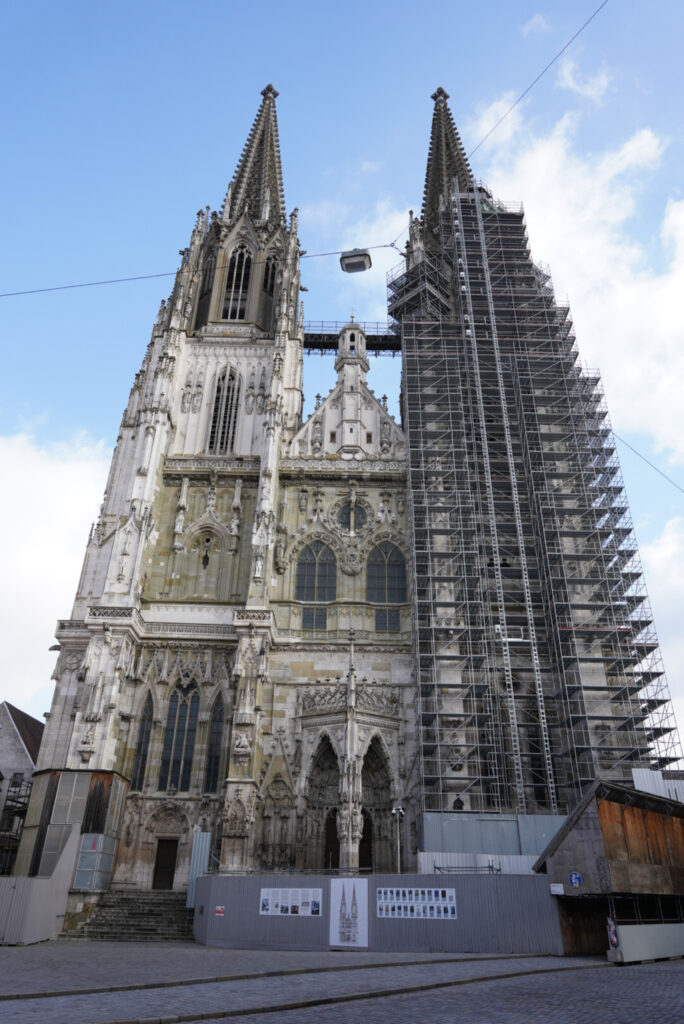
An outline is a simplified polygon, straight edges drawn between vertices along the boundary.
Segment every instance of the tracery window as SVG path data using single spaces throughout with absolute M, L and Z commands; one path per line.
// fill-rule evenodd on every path
M 223 454 L 233 450 L 234 445 L 241 388 L 241 381 L 235 370 L 231 368 L 222 370 L 217 379 L 216 390 L 209 435 L 208 449 L 211 454 Z
M 210 793 L 216 792 L 218 788 L 219 772 L 221 753 L 221 745 L 224 721 L 224 704 L 220 694 L 215 702 L 212 714 L 210 729 L 209 742 L 204 791 Z
M 331 549 L 320 541 L 313 541 L 301 551 L 297 565 L 295 599 L 299 601 L 311 602 L 311 606 L 302 609 L 302 629 L 325 630 L 327 625 L 327 607 L 320 607 L 321 603 L 336 600 L 336 559 Z
M 245 317 L 252 265 L 252 256 L 246 245 L 240 243 L 230 256 L 223 307 L 222 318 L 229 320 L 243 320 Z
M 264 292 L 270 296 L 273 296 L 274 292 L 277 268 L 277 256 L 271 253 L 266 259 L 264 272 L 263 287 Z
M 184 792 L 189 789 L 198 715 L 199 697 L 197 690 L 192 683 L 187 686 L 179 685 L 172 693 L 170 698 L 163 747 L 159 783 L 159 790 L 173 789 Z
M 367 566 L 367 601 L 375 604 L 394 605 L 406 603 L 406 567 L 405 560 L 400 550 L 390 542 L 384 541 L 373 549 L 369 556 Z M 398 632 L 400 628 L 400 616 L 398 608 L 385 607 L 376 609 L 376 631 Z
M 346 503 L 341 507 L 338 517 L 338 521 L 343 527 L 351 532 L 360 529 L 365 523 L 367 518 L 365 509 L 360 505 L 356 504 L 352 507 L 351 503 Z
M 153 719 L 153 703 L 151 695 L 148 693 L 142 712 L 139 729 L 131 783 L 132 789 L 138 791 L 142 790 L 144 781 Z

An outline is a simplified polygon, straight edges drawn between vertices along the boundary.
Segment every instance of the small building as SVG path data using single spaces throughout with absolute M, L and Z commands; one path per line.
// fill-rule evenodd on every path
M 0 875 L 11 873 L 22 830 L 31 787 L 31 780 L 37 758 L 44 726 L 41 722 L 17 708 L 5 700 L 0 705 Z
M 565 954 L 601 953 L 610 945 L 609 958 L 618 962 L 684 955 L 684 802 L 609 782 L 596 782 L 568 817 L 534 865 L 535 872 L 547 874 L 552 893 L 558 897 Z

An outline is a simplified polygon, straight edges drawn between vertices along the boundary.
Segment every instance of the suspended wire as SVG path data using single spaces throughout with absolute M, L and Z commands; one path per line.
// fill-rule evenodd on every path
M 614 437 L 628 448 L 650 467 L 654 470 L 668 482 L 679 491 L 684 494 L 684 488 L 682 487 L 657 466 L 648 459 L 640 452 L 628 442 L 614 431 L 613 432 Z
M 526 96 L 544 75 L 607 4 L 609 0 L 604 0 L 576 32 L 556 54 L 510 107 L 472 150 L 468 155 L 468 160 L 476 152 Z
M 153 274 L 90 282 L 72 284 L 4 293 L 0 293 L 0 298 L 5 297 L 9 297 L 80 288 L 91 287 L 116 283 L 120 283 L 171 276 L 175 276 L 176 271 L 168 272 Z
M 89 282 L 79 283 L 17 291 L 5 293 L 0 293 L 0 298 L 26 295 L 97 286 L 175 276 L 177 271 L 159 273 Z M 301 255 L 300 259 L 316 258 L 342 254 L 345 250 L 337 250 L 333 251 L 309 254 L 305 253 Z M 403 232 L 403 230 L 393 242 L 364 247 L 364 252 L 383 248 L 397 248 L 395 243 Z M 255 266 L 266 261 L 263 260 L 254 260 Z M 219 270 L 225 269 L 225 265 L 216 267 Z
M 606 5 L 609 0 L 604 0 L 590 16 L 544 68 L 510 107 L 472 150 L 468 155 L 468 159 L 479 149 L 544 75 Z M 176 271 L 161 273 L 64 285 L 0 293 L 0 298 L 11 297 L 67 290 L 166 277 L 175 275 Z M 401 252 L 395 244 L 408 228 L 404 227 L 392 242 L 366 247 L 367 251 L 383 248 L 394 248 Z M 334 251 L 301 255 L 301 259 L 318 258 L 341 254 L 344 250 Z

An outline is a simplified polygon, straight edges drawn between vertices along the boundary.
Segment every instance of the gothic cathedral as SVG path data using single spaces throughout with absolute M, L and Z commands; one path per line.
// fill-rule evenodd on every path
M 414 863 L 420 784 L 412 676 L 404 438 L 401 429 L 367 386 L 366 336 L 351 322 L 338 335 L 335 387 L 307 421 L 302 422 L 303 329 L 296 210 L 286 217 L 273 86 L 268 86 L 220 212 L 200 211 L 168 304 L 163 302 L 123 417 L 100 515 L 90 537 L 72 617 L 60 623 L 56 690 L 39 766 L 113 772 L 128 782 L 112 881 L 149 888 L 171 869 L 176 889 L 186 883 L 194 828 L 213 833 L 212 854 L 224 869 L 397 868 L 393 806 L 405 806 L 403 853 Z

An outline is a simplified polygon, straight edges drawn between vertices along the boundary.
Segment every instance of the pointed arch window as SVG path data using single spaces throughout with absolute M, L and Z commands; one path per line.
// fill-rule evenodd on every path
M 199 695 L 193 683 L 187 686 L 180 685 L 171 693 L 165 731 L 159 782 L 159 790 L 174 789 L 185 793 L 189 788 L 196 733 L 199 704 Z
M 276 254 L 271 254 L 266 258 L 263 283 L 263 290 L 268 296 L 273 296 L 274 292 L 278 260 Z
M 151 695 L 148 693 L 141 716 L 131 782 L 132 790 L 139 791 L 143 789 L 152 726 L 153 718 L 153 703 Z
M 216 254 L 215 250 L 210 250 L 205 257 L 196 315 L 195 328 L 197 329 L 205 325 L 208 321 L 209 309 L 216 267 Z
M 246 311 L 252 265 L 252 255 L 246 245 L 242 243 L 236 247 L 230 258 L 228 269 L 222 315 L 222 319 L 233 320 L 244 320 Z
M 221 748 L 224 720 L 224 704 L 220 694 L 215 702 L 212 714 L 210 729 L 209 742 L 204 791 L 208 793 L 215 793 L 218 788 L 219 773 L 221 754 Z
M 367 566 L 367 601 L 374 604 L 393 605 L 406 603 L 406 563 L 403 555 L 397 547 L 386 541 L 375 547 L 369 555 Z M 385 607 L 376 609 L 376 631 L 398 632 L 400 628 L 400 616 L 398 608 Z
M 336 562 L 334 554 L 328 546 L 319 541 L 314 541 L 302 550 L 297 565 L 295 599 L 299 601 L 310 602 L 311 606 L 302 608 L 302 629 L 325 630 L 327 625 L 327 608 L 319 606 L 323 602 L 330 602 L 336 600 Z
M 209 434 L 208 451 L 213 454 L 224 454 L 233 450 L 234 445 L 241 388 L 241 381 L 235 370 L 231 368 L 226 368 L 217 377 L 215 397 Z

